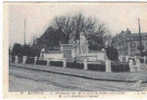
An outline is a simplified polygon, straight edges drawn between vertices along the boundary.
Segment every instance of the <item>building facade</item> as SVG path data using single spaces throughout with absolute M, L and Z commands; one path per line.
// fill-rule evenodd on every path
M 138 50 L 138 46 L 140 46 L 140 38 L 138 33 L 131 33 L 130 31 L 126 30 L 127 31 L 122 31 L 121 33 L 117 35 L 112 39 L 112 43 L 113 47 L 115 47 L 117 49 L 120 56 L 132 56 L 139 55 L 140 53 L 139 48 Z M 141 32 L 142 42 L 143 47 L 144 45 L 144 50 L 142 51 L 147 51 L 147 32 L 145 33 L 146 32 L 142 33 Z

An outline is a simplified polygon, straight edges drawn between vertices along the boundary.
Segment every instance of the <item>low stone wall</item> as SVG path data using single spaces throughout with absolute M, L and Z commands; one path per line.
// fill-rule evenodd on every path
M 66 59 L 40 59 L 36 57 L 26 57 L 24 56 L 21 61 L 22 64 L 30 64 L 43 65 L 56 67 L 71 68 L 79 69 L 88 70 L 96 71 L 105 72 L 129 72 L 130 70 L 130 66 L 127 64 L 121 64 L 123 63 L 117 64 L 112 64 L 110 60 L 106 60 L 105 62 L 101 63 L 97 61 L 93 62 L 89 62 L 87 59 L 83 59 L 83 61 L 78 62 L 74 62 L 74 59 L 73 62 L 68 62 L 68 60 Z M 15 58 L 15 61 L 12 61 L 12 63 L 19 63 L 17 55 L 16 57 L 12 57 L 12 59 Z

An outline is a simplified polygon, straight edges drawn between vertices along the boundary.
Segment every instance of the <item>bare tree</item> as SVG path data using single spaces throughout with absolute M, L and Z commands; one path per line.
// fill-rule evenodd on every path
M 75 34 L 80 34 L 80 32 L 87 32 L 94 29 L 95 24 L 96 24 L 94 19 L 93 21 L 93 19 L 89 17 L 89 18 L 86 17 L 80 13 L 74 16 L 62 16 L 56 17 L 53 21 L 53 27 L 57 29 L 61 29 L 65 34 L 65 35 L 70 34 L 77 33 Z
M 78 40 L 79 38 L 80 33 L 83 32 L 85 33 L 85 35 L 89 41 L 89 42 L 93 42 L 94 45 L 98 46 L 99 44 L 103 45 L 104 44 L 103 41 L 103 37 L 104 39 L 106 32 L 107 34 L 107 29 L 105 25 L 106 24 L 103 24 L 99 22 L 94 18 L 90 17 L 87 17 L 80 13 L 79 14 L 72 16 L 61 16 L 57 17 L 53 20 L 53 24 L 52 25 L 55 29 L 59 29 L 60 30 L 64 33 L 66 41 L 66 43 L 70 42 L 68 41 L 72 39 L 74 40 Z

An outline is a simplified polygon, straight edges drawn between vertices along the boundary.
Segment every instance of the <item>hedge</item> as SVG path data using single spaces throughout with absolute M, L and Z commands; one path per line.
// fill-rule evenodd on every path
M 18 63 L 22 63 L 23 61 L 23 57 L 22 56 L 18 56 Z
M 111 68 L 112 72 L 129 72 L 130 70 L 129 65 L 127 64 L 111 64 Z
M 36 63 L 38 65 L 47 65 L 47 61 L 43 60 L 37 60 Z
M 12 56 L 12 63 L 15 63 L 15 56 Z
M 104 72 L 106 70 L 106 66 L 103 64 L 88 64 L 88 70 L 100 71 Z
M 82 69 L 84 68 L 84 64 L 82 63 L 71 62 L 67 62 L 67 64 L 66 62 L 67 68 L 71 68 Z
M 27 57 L 26 64 L 34 64 L 34 58 L 30 57 L 28 59 Z
M 62 67 L 63 66 L 63 62 L 61 61 L 50 61 L 50 65 L 53 66 Z

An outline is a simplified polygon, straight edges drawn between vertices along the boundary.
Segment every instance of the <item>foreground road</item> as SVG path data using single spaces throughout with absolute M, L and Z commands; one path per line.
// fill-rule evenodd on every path
M 141 84 L 141 87 L 137 88 L 135 83 L 120 82 L 102 81 L 88 79 L 85 79 L 77 77 L 70 76 L 58 74 L 48 73 L 49 72 L 35 71 L 31 70 L 22 68 L 14 67 L 14 66 L 9 68 L 9 90 L 12 91 L 127 91 L 144 90 L 147 85 L 145 84 Z

